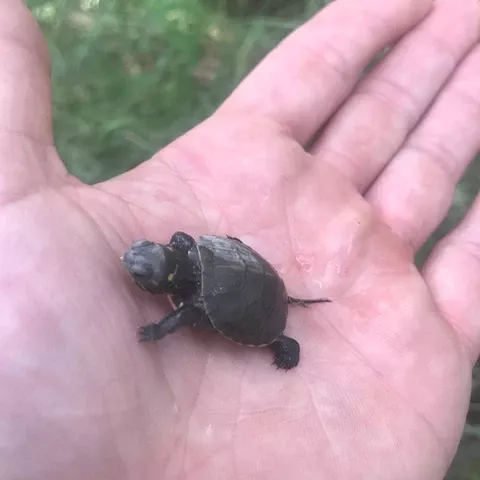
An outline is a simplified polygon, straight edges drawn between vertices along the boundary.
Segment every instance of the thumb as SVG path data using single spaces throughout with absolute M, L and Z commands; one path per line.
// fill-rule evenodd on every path
M 50 66 L 46 43 L 34 18 L 21 0 L 1 0 L 0 5 L 0 55 L 2 59 L 0 66 L 0 204 L 11 201 L 36 190 L 52 180 L 56 173 L 65 173 L 65 168 L 56 153 L 53 142 L 51 115 Z

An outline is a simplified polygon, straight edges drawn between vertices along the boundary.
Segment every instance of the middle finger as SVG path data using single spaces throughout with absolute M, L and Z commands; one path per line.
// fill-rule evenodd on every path
M 401 41 L 364 81 L 360 83 L 352 97 L 331 121 L 323 135 L 312 147 L 312 153 L 323 162 L 332 164 L 350 179 L 362 194 L 395 153 L 460 61 L 478 39 L 478 0 L 440 0 L 435 3 L 434 11 L 421 25 Z

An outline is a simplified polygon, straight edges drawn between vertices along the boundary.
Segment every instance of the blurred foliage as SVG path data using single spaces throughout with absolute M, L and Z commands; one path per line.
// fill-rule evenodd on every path
M 262 57 L 284 37 L 329 1 L 318 0 L 180 0 L 27 0 L 48 41 L 52 59 L 52 76 L 54 107 L 54 130 L 57 147 L 69 170 L 87 183 L 94 183 L 113 176 L 133 167 L 210 114 Z M 480 480 L 480 374 L 474 372 L 472 400 L 465 431 L 457 456 L 448 475 L 448 480 Z M 480 188 L 480 159 L 476 160 L 464 176 L 458 188 L 448 216 L 418 254 L 417 262 L 420 267 L 436 243 L 458 223 Z
M 233 19 L 227 16 L 220 4 L 221 0 L 50 0 L 29 0 L 28 4 L 38 20 L 49 44 L 52 60 L 52 75 L 54 106 L 54 130 L 57 147 L 69 170 L 87 183 L 97 182 L 120 173 L 138 164 L 212 112 L 256 62 L 308 14 L 310 2 L 306 1 L 295 21 L 283 19 L 270 20 L 262 17 Z

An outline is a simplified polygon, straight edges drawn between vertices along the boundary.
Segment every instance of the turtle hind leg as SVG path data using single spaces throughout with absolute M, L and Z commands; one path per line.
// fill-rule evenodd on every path
M 273 363 L 278 369 L 289 370 L 297 366 L 300 358 L 300 346 L 298 342 L 292 338 L 282 335 L 276 341 L 268 346 L 274 351 L 274 361 Z
M 179 308 L 166 316 L 159 323 L 152 323 L 139 328 L 139 341 L 143 342 L 160 340 L 168 334 L 173 332 L 182 327 L 189 326 L 193 326 L 197 323 L 203 320 L 205 316 L 204 312 L 200 309 L 191 305 L 186 305 Z
M 288 303 L 293 305 L 296 306 L 308 307 L 310 304 L 319 303 L 331 302 L 331 300 L 329 299 L 301 299 L 288 296 Z
M 228 239 L 236 241 L 242 244 L 244 244 L 244 242 L 242 242 L 239 238 L 227 235 L 226 236 Z

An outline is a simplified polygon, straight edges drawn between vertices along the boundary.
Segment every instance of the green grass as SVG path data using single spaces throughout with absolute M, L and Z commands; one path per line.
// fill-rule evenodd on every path
M 309 13 L 307 3 L 295 19 L 227 16 L 221 4 L 211 0 L 140 0 L 133 2 L 126 0 L 56 0 L 48 1 L 30 0 L 29 4 L 40 23 L 49 43 L 53 64 L 54 128 L 57 147 L 70 171 L 88 183 L 103 180 L 133 167 L 212 112 L 259 59 Z
M 327 2 L 322 0 L 262 0 L 27 0 L 48 40 L 53 64 L 52 78 L 54 106 L 53 114 L 55 140 L 59 151 L 68 169 L 88 184 L 109 178 L 137 165 L 211 113 L 261 58 L 284 37 Z M 418 255 L 419 265 L 436 242 L 458 222 L 478 190 L 480 175 L 480 161 L 476 161 L 463 178 L 448 217 Z M 449 480 L 480 480 L 480 421 L 473 420 L 467 425 L 465 435 L 449 476 Z M 480 418 L 480 383 L 477 379 L 470 418 Z

